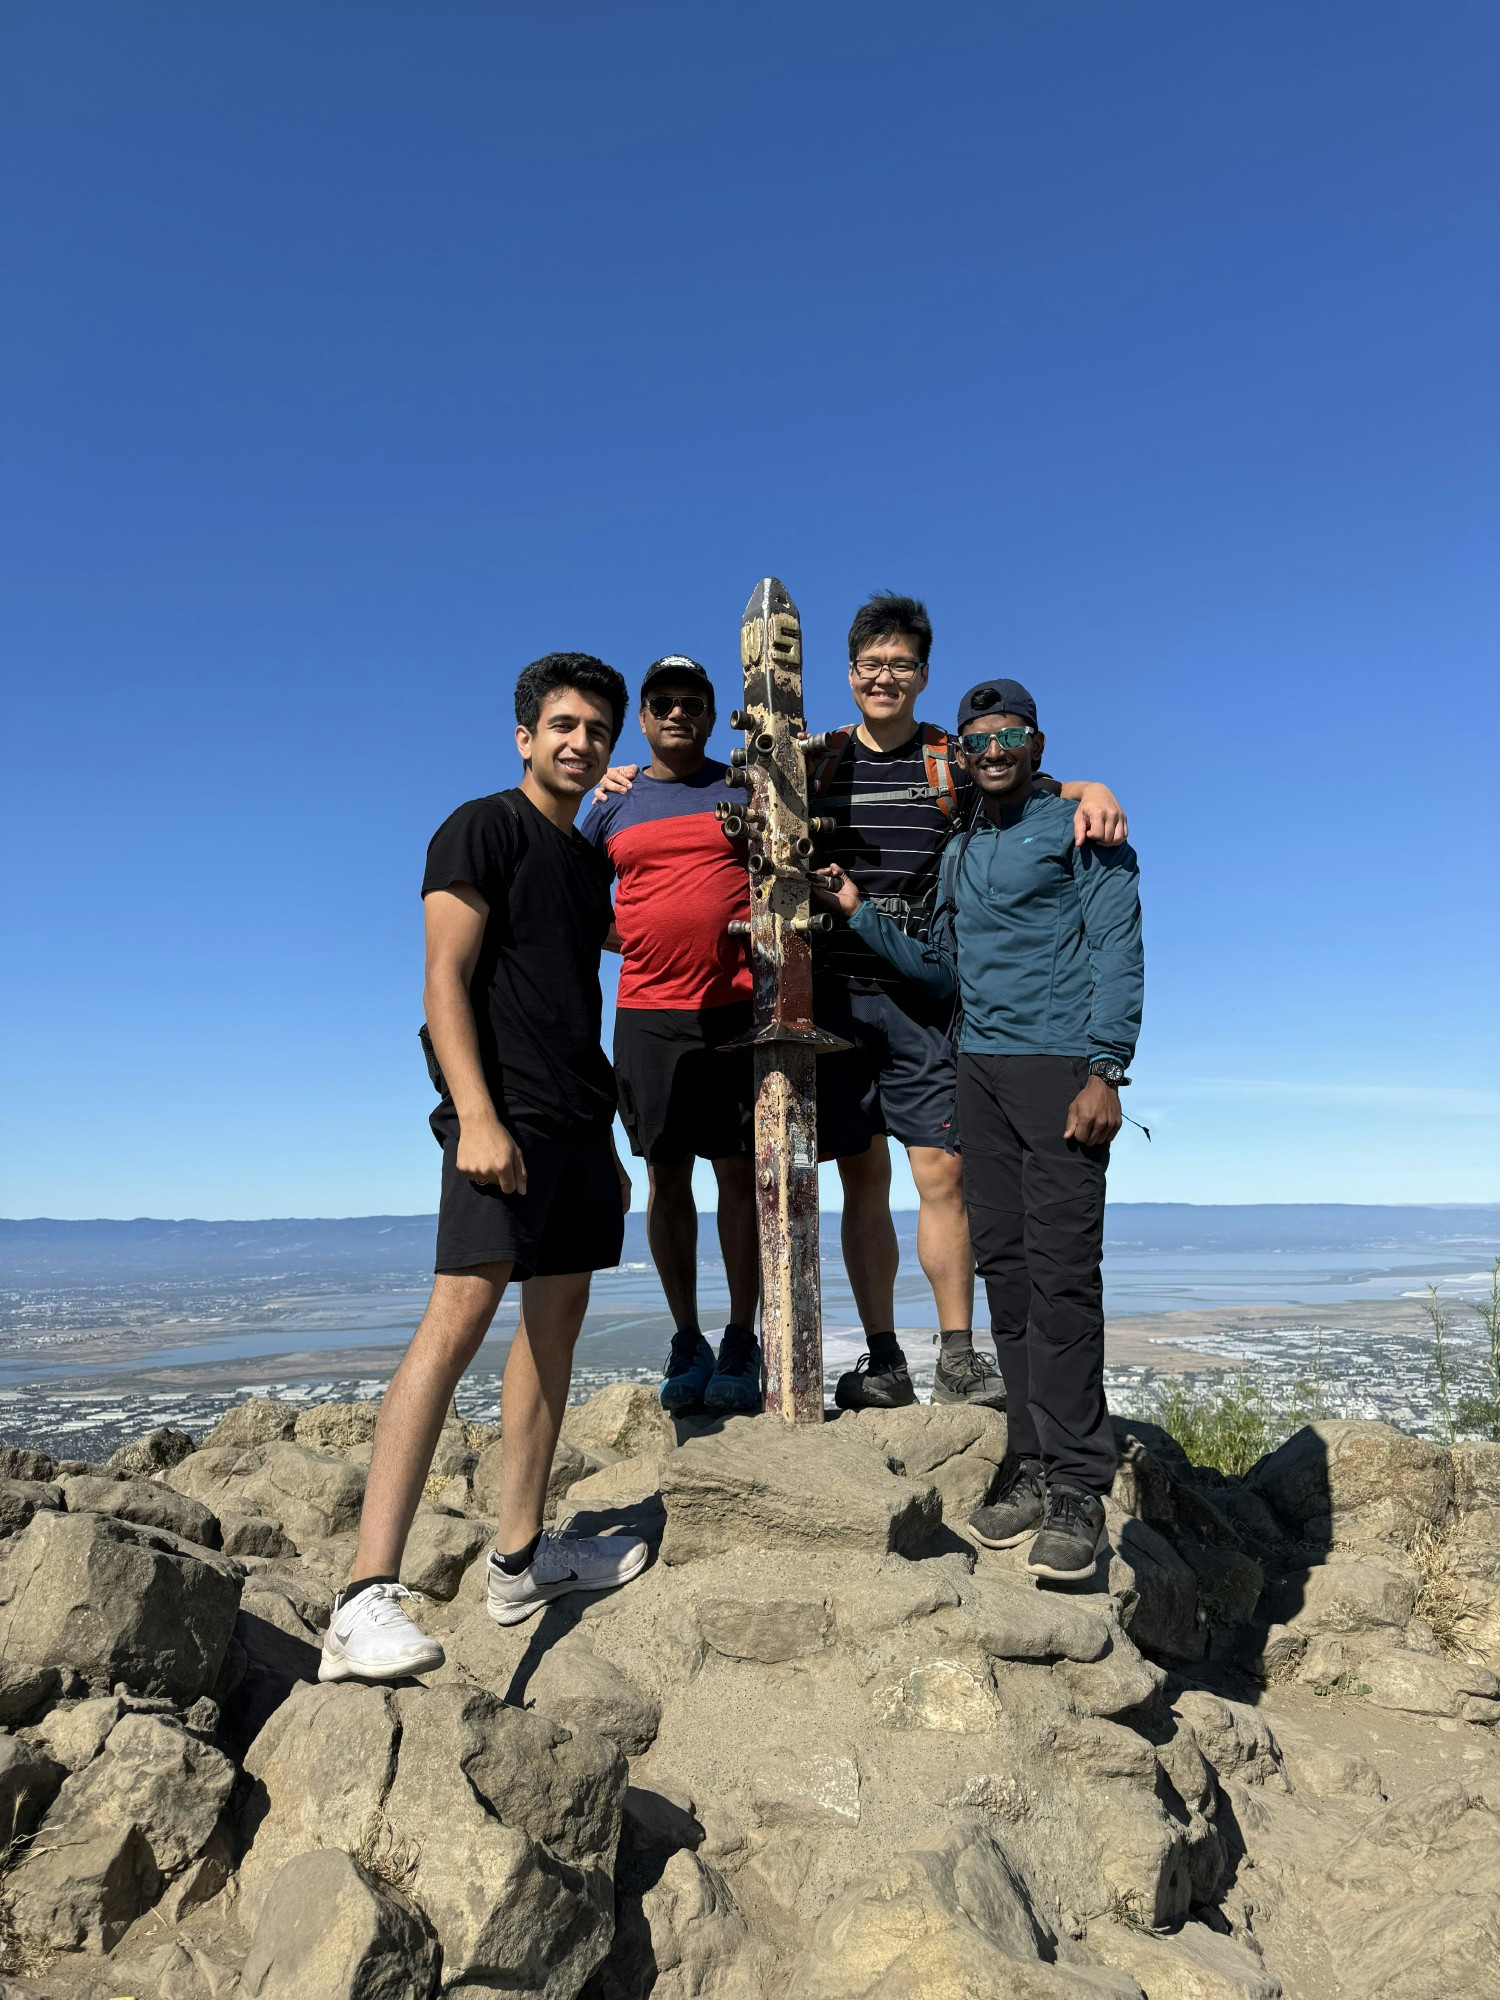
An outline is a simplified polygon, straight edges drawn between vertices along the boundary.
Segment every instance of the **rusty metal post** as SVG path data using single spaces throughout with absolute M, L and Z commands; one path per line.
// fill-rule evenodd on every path
M 750 793 L 744 818 L 749 837 L 750 903 L 749 941 L 754 983 L 754 1029 L 745 1039 L 755 1050 L 755 1157 L 762 1285 L 762 1337 L 767 1366 L 767 1407 L 790 1422 L 821 1422 L 824 1417 L 815 1090 L 815 1056 L 849 1044 L 813 1025 L 811 931 L 830 922 L 812 911 L 807 869 L 811 849 L 803 706 L 801 627 L 796 607 L 777 578 L 765 578 L 753 594 L 742 621 L 741 652 L 745 676 L 745 707 L 730 720 L 746 734 L 746 746 L 732 755 L 736 781 Z

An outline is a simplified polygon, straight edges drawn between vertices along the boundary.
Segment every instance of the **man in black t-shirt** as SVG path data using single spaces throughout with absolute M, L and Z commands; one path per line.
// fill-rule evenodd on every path
M 611 1140 L 616 1088 L 601 1042 L 600 953 L 612 919 L 608 870 L 572 824 L 621 733 L 627 690 L 618 673 L 587 654 L 553 654 L 527 667 L 516 684 L 516 739 L 526 772 L 520 787 L 460 806 L 431 841 L 423 884 L 426 935 L 425 1042 L 440 1101 L 429 1122 L 444 1151 L 434 1287 L 428 1307 L 381 1406 L 351 1583 L 336 1601 L 321 1655 L 320 1680 L 393 1680 L 439 1667 L 444 1651 L 407 1616 L 399 1564 L 453 1393 L 513 1276 L 523 1282 L 523 1313 L 507 1360 L 502 1393 L 504 1439 L 496 1543 L 488 1564 L 488 1611 L 499 1623 L 518 1623 L 564 1592 L 625 1583 L 645 1565 L 646 1544 L 632 1538 L 559 1536 L 542 1531 L 543 1506 L 593 1270 L 618 1265 L 630 1185 Z

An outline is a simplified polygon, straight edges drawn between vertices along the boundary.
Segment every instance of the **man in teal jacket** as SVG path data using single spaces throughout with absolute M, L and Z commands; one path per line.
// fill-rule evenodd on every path
M 959 707 L 958 744 L 981 797 L 973 825 L 954 835 L 942 858 L 935 923 L 926 942 L 915 939 L 869 904 L 838 869 L 824 877 L 826 892 L 862 938 L 909 979 L 960 1000 L 957 1118 L 972 1242 L 988 1294 L 998 1359 L 1006 1387 L 1011 1445 L 989 1497 L 969 1523 L 976 1538 L 989 1546 L 1010 1547 L 1036 1534 L 1027 1565 L 1034 1574 L 1070 1581 L 1089 1577 L 1106 1545 L 1103 1500 L 1117 1459 L 1103 1388 L 1102 1239 L 1108 1145 L 1122 1123 L 1118 1092 L 1137 1042 L 1142 1012 L 1143 966 L 1137 860 L 1129 845 L 1074 847 L 1072 807 L 1034 787 L 1045 746 L 1032 697 L 1015 681 L 993 679 L 970 690 Z

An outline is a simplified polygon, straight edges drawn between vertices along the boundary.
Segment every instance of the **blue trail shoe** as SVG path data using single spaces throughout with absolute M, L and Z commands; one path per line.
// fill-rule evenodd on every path
M 672 1416 L 685 1415 L 699 1408 L 716 1366 L 716 1357 L 713 1349 L 699 1331 L 687 1328 L 674 1335 L 659 1392 L 661 1407 Z
M 726 1331 L 721 1341 L 716 1367 L 704 1393 L 704 1409 L 717 1414 L 756 1414 L 762 1406 L 762 1359 L 760 1343 L 753 1334 L 735 1329 Z

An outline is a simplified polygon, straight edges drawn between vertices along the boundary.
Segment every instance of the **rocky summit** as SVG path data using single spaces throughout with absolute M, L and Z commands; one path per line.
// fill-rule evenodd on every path
M 671 1424 L 647 1389 L 620 1384 L 568 1413 L 549 1505 L 583 1533 L 628 1529 L 653 1545 L 651 1568 L 615 1595 L 560 1600 L 527 1625 L 500 1628 L 485 1614 L 483 1560 L 503 1443 L 494 1429 L 449 1421 L 411 1541 L 405 1575 L 448 1658 L 428 1683 L 318 1685 L 319 1639 L 351 1557 L 376 1407 L 242 1403 L 205 1439 L 155 1431 L 98 1466 L 0 1447 L 0 2000 L 421 2000 L 503 1994 L 583 2000 L 1486 2000 L 1500 1979 L 1500 1444 L 1435 1445 L 1372 1422 L 1307 1427 L 1239 1480 L 1193 1466 L 1166 1432 L 1122 1421 L 1107 1560 L 1089 1587 L 1038 1587 L 1018 1551 L 979 1550 L 961 1531 L 1004 1454 L 1005 1418 L 959 1406 L 847 1414 L 811 1431 L 766 1418 Z

